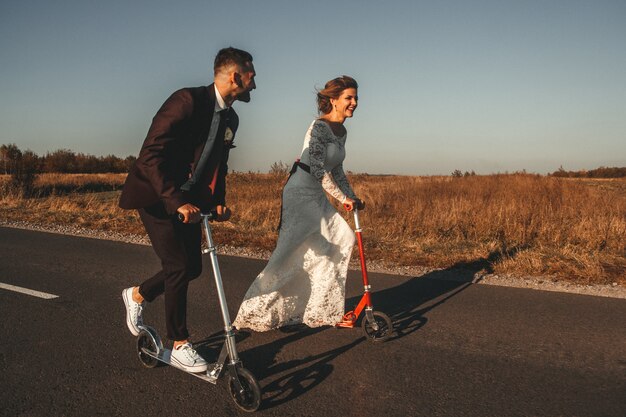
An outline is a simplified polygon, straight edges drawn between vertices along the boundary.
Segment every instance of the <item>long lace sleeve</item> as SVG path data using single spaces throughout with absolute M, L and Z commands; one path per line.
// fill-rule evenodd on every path
M 353 200 L 357 198 L 352 188 L 351 187 L 343 169 L 343 165 L 341 163 L 331 171 L 332 176 L 337 184 L 345 195 Z
M 331 172 L 326 171 L 324 165 L 326 154 L 326 148 L 330 140 L 328 130 L 321 124 L 324 122 L 316 122 L 312 128 L 309 145 L 310 171 L 311 175 L 319 181 L 325 191 L 342 203 L 346 200 L 346 196 L 342 190 L 335 181 Z

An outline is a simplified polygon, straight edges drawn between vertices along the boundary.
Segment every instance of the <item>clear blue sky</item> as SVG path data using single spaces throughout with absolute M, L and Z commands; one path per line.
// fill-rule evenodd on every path
M 95 155 L 136 156 L 155 112 L 175 89 L 211 83 L 213 57 L 222 46 L 235 46 L 253 53 L 258 82 L 250 103 L 235 103 L 241 120 L 235 152 L 231 153 L 230 168 L 240 171 L 267 171 L 274 161 L 290 162 L 299 154 L 308 124 L 316 117 L 314 92 L 328 80 L 344 73 L 358 79 L 360 102 L 354 118 L 347 120 L 348 136 L 346 169 L 358 172 L 422 175 L 447 174 L 456 169 L 486 173 L 522 170 L 546 174 L 562 166 L 567 170 L 592 169 L 601 166 L 626 166 L 626 1 L 421 1 L 415 0 L 393 1 L 253 1 L 97 1 L 1 0 L 0 11 L 0 144 L 12 143 L 40 154 L 62 148 Z

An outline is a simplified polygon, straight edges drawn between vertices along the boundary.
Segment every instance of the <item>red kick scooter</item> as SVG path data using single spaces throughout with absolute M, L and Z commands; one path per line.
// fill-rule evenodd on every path
M 353 328 L 364 309 L 365 311 L 365 316 L 362 320 L 361 325 L 368 339 L 374 342 L 382 342 L 386 340 L 391 336 L 393 329 L 393 325 L 391 319 L 384 313 L 375 310 L 374 312 L 370 294 L 371 286 L 368 279 L 361 230 L 358 213 L 359 207 L 363 209 L 363 204 L 359 200 L 354 206 L 353 211 L 355 226 L 355 232 L 358 243 L 364 289 L 364 293 L 360 301 L 355 309 L 346 313 L 340 322 L 335 325 L 336 327 Z M 350 205 L 343 205 L 347 211 L 351 211 Z

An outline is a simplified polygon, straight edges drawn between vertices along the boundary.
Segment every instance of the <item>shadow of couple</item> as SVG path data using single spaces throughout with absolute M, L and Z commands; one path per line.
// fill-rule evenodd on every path
M 262 338 L 271 339 L 266 343 L 241 352 L 240 355 L 246 366 L 262 383 L 263 399 L 260 409 L 268 409 L 290 401 L 315 388 L 333 372 L 333 360 L 367 340 L 362 333 L 350 333 L 356 338 L 345 344 L 345 337 L 329 333 L 335 329 L 328 327 L 312 328 L 302 325 L 295 325 L 264 334 Z M 409 277 L 399 285 L 372 292 L 373 303 L 375 310 L 385 312 L 392 320 L 395 332 L 386 343 L 405 337 L 426 325 L 428 321 L 427 313 L 450 300 L 481 279 L 475 277 L 478 272 L 493 273 L 492 265 L 503 256 L 514 256 L 515 250 L 506 253 L 494 252 L 488 256 L 471 262 L 462 262 L 445 269 L 434 271 L 419 277 Z M 302 358 L 279 361 L 278 354 L 291 344 L 296 344 L 303 339 L 316 340 L 306 346 L 308 350 L 312 346 L 321 351 Z M 203 349 L 220 349 L 223 334 L 216 333 L 200 343 Z M 346 311 L 360 301 L 361 295 L 346 299 Z M 251 337 L 251 333 L 247 331 L 239 331 L 237 335 L 237 343 Z M 384 283 L 384 277 L 371 278 L 375 285 Z

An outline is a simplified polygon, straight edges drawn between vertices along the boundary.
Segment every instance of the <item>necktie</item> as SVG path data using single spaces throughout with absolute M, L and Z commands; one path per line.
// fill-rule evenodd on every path
M 225 116 L 228 109 L 224 109 L 214 113 L 211 123 L 207 140 L 205 143 L 202 153 L 191 177 L 186 183 L 181 186 L 181 190 L 189 192 L 194 185 L 198 182 L 208 160 L 218 131 L 222 115 L 223 114 Z

